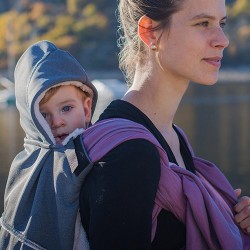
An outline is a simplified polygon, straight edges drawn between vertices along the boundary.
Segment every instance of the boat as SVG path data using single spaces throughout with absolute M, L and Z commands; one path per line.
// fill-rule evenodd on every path
M 15 104 L 15 96 L 14 83 L 6 77 L 0 75 L 0 104 L 1 106 L 6 105 L 11 105 Z

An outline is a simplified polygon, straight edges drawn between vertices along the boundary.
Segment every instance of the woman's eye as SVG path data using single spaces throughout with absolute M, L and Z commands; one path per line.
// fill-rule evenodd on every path
M 205 22 L 201 22 L 197 24 L 199 26 L 208 27 L 209 23 L 208 21 L 203 21 Z
M 66 106 L 62 108 L 62 110 L 63 112 L 67 112 L 71 110 L 73 108 L 70 106 Z
M 222 22 L 221 21 L 220 26 L 222 29 L 225 28 L 226 24 L 226 22 Z

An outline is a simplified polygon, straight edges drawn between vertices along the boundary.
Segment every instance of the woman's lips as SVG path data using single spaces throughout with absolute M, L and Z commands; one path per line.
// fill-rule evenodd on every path
M 221 64 L 222 57 L 212 57 L 208 58 L 204 58 L 203 60 L 210 64 L 211 65 L 216 66 L 214 67 L 220 68 Z

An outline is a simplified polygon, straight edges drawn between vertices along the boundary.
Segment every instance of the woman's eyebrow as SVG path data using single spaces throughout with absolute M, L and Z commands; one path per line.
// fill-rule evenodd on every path
M 192 17 L 192 20 L 200 19 L 204 18 L 214 20 L 217 18 L 215 16 L 207 15 L 209 14 L 201 13 L 203 14 L 195 15 L 196 16 Z M 221 20 L 226 20 L 227 18 L 227 16 L 223 16 L 225 17 L 221 18 Z

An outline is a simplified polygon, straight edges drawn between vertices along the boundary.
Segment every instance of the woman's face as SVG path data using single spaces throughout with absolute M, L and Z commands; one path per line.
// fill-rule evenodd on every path
M 225 0 L 183 0 L 181 10 L 172 16 L 171 23 L 168 29 L 164 31 L 159 44 L 159 61 L 163 70 L 167 73 L 169 77 L 191 81 L 203 84 L 212 84 L 216 82 L 218 78 L 218 72 L 220 67 L 224 49 L 228 46 L 229 42 L 223 30 L 226 20 Z

